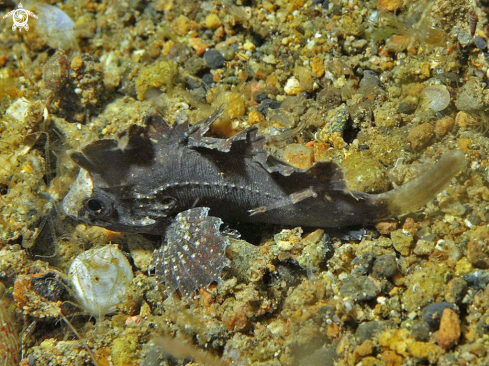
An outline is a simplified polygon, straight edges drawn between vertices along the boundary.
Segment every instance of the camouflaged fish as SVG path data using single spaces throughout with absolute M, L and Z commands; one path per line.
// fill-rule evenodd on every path
M 229 243 L 227 236 L 220 232 L 221 218 L 229 222 L 251 222 L 322 228 L 368 224 L 415 210 L 430 200 L 465 166 L 464 154 L 456 149 L 446 153 L 429 171 L 407 184 L 388 192 L 374 195 L 349 190 L 346 186 L 341 169 L 334 162 L 319 162 L 306 170 L 296 168 L 271 156 L 264 148 L 265 138 L 257 135 L 257 127 L 251 127 L 228 139 L 205 137 L 206 132 L 219 115 L 219 111 L 199 124 L 190 128 L 188 122 L 176 123 L 171 127 L 158 115 L 147 117 L 146 127 L 132 126 L 117 139 L 110 139 L 93 142 L 78 152 L 71 153 L 71 158 L 82 168 L 73 186 L 63 201 L 64 211 L 74 219 L 116 231 L 164 235 L 166 243 L 154 253 L 157 279 L 178 290 L 188 297 L 196 290 L 219 280 L 222 269 L 230 264 L 224 253 Z

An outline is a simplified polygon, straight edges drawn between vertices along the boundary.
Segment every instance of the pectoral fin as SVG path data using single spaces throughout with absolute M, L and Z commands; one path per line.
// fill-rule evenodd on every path
M 200 288 L 205 288 L 213 282 L 221 280 L 221 272 L 224 267 L 229 265 L 229 261 L 226 257 L 225 252 L 226 248 L 229 244 L 229 239 L 219 231 L 222 220 L 216 217 L 208 216 L 209 207 L 198 207 L 179 213 L 174 221 L 168 228 L 166 232 L 166 244 L 154 252 L 154 256 L 156 267 L 156 277 L 159 281 L 164 282 L 174 290 L 178 290 L 188 299 L 194 291 Z

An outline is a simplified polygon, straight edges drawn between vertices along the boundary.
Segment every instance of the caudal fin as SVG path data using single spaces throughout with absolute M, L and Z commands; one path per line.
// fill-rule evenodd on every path
M 386 214 L 380 219 L 385 219 L 414 211 L 420 208 L 432 199 L 449 183 L 451 179 L 465 167 L 465 157 L 461 150 L 453 150 L 444 154 L 441 159 L 437 162 L 427 171 L 417 178 L 391 191 L 374 196 L 374 200 L 380 205 L 386 208 Z

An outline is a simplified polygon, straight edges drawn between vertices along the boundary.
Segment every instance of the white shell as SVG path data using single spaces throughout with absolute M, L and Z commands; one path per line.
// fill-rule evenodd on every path
M 449 106 L 450 100 L 450 93 L 444 85 L 432 85 L 425 88 L 422 93 L 422 97 L 428 105 L 426 106 L 436 112 L 442 111 Z
M 90 249 L 79 255 L 72 263 L 69 270 L 69 274 L 77 296 L 81 304 L 87 312 L 95 316 L 101 316 L 116 311 L 116 305 L 126 299 L 126 292 L 133 278 L 133 274 L 132 269 L 126 257 L 117 245 L 110 244 L 103 247 Z

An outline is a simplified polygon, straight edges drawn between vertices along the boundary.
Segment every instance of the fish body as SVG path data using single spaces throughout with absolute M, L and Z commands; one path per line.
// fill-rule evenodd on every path
M 187 295 L 197 288 L 206 286 L 219 278 L 221 269 L 229 263 L 224 254 L 228 239 L 218 231 L 223 218 L 228 222 L 251 222 L 327 228 L 371 223 L 417 209 L 435 196 L 464 165 L 464 155 L 458 150 L 449 152 L 428 172 L 410 183 L 386 193 L 374 195 L 349 190 L 344 181 L 341 168 L 333 162 L 320 162 L 306 170 L 298 169 L 269 155 L 264 148 L 265 139 L 258 135 L 254 126 L 228 139 L 221 139 L 204 136 L 209 127 L 219 115 L 219 111 L 192 128 L 185 122 L 170 127 L 160 116 L 149 116 L 146 128 L 133 126 L 116 140 L 99 140 L 70 155 L 81 168 L 78 178 L 63 202 L 64 211 L 74 219 L 117 231 L 165 235 L 167 244 L 155 252 L 157 276 Z

